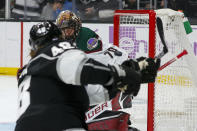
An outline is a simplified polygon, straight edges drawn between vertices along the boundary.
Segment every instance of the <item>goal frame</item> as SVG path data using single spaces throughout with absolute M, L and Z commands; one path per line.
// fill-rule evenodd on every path
M 149 38 L 148 43 L 149 41 L 149 46 L 148 57 L 154 58 L 155 56 L 156 36 L 156 12 L 153 10 L 117 10 L 115 11 L 114 20 L 114 40 L 113 38 L 114 45 L 119 46 L 119 29 L 120 17 L 119 19 L 120 13 L 122 14 L 126 13 L 127 14 L 131 13 L 136 14 L 148 14 L 149 16 Z M 147 117 L 147 131 L 154 131 L 154 100 L 155 102 L 154 96 L 155 90 L 154 88 L 155 84 L 153 83 L 148 83 L 148 97 Z

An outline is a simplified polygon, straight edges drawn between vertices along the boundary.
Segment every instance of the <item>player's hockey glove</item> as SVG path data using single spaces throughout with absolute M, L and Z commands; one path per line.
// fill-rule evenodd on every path
M 135 60 L 132 60 L 132 59 L 124 61 L 121 65 L 129 67 L 137 71 L 140 71 L 142 75 L 141 79 L 141 83 L 145 83 L 154 82 L 157 74 L 158 69 L 160 66 L 160 59 L 155 59 L 143 57 L 141 57 Z
M 132 69 L 130 70 L 134 70 L 139 73 L 140 73 L 140 68 L 138 62 L 132 59 L 128 60 L 127 60 L 122 63 L 122 66 L 126 68 L 126 67 Z M 127 87 L 130 91 L 133 96 L 137 96 L 138 93 L 140 89 L 140 83 L 134 83 L 132 84 L 128 84 Z
M 141 81 L 142 79 L 141 83 L 144 83 L 155 82 L 155 79 L 157 75 L 157 72 L 160 66 L 160 59 L 156 59 L 150 58 L 141 57 L 137 59 L 139 66 L 142 76 Z
M 134 94 L 132 95 L 136 96 L 138 92 L 140 87 L 141 77 L 141 73 L 129 67 L 125 66 L 110 66 L 109 64 L 109 66 L 111 70 L 114 81 L 114 87 L 117 89 L 119 89 L 126 94 Z

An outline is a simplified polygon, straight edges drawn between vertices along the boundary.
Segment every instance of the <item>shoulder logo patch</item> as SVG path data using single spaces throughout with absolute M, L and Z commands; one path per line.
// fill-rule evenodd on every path
M 91 50 L 97 47 L 98 45 L 98 39 L 96 38 L 90 38 L 87 42 L 87 47 L 90 51 Z

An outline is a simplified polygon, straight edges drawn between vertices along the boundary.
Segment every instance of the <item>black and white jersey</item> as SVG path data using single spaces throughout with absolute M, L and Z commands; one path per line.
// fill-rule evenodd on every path
M 92 59 L 88 59 L 83 51 L 77 49 L 66 42 L 55 42 L 49 46 L 42 48 L 34 58 L 30 60 L 28 64 L 24 67 L 18 81 L 19 93 L 19 100 L 18 98 L 19 108 L 18 107 L 19 116 L 18 123 L 30 120 L 30 122 L 35 120 L 31 118 L 38 118 L 42 121 L 49 124 L 55 122 L 60 126 L 64 125 L 64 129 L 66 129 L 70 126 L 74 126 L 71 121 L 68 125 L 64 122 L 76 118 L 71 118 L 67 117 L 71 114 L 75 114 L 77 118 L 76 120 L 81 120 L 83 124 L 85 117 L 85 112 L 89 106 L 89 101 L 87 93 L 83 85 L 96 83 L 101 84 L 109 84 L 111 77 L 110 71 L 108 67 Z M 42 126 L 43 123 L 36 122 L 35 124 Z M 83 126 L 77 126 L 75 127 L 85 127 Z

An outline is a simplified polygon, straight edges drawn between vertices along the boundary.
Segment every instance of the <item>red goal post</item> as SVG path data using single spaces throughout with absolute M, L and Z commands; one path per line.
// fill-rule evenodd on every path
M 192 131 L 197 130 L 197 98 L 195 94 L 197 94 L 197 88 L 195 79 L 197 78 L 197 74 L 195 69 L 197 57 L 195 59 L 191 49 L 189 40 L 187 38 L 182 21 L 182 15 L 173 10 L 167 9 L 162 9 L 157 11 L 151 10 L 116 10 L 114 17 L 114 44 L 128 51 L 130 58 L 135 58 L 143 56 L 154 58 L 156 56 L 162 51 L 162 47 L 161 40 L 159 36 L 157 31 L 156 20 L 157 17 L 160 17 L 163 23 L 164 29 L 164 34 L 165 38 L 169 51 L 161 60 L 161 65 L 165 64 L 173 58 L 173 63 L 171 63 L 163 70 L 159 72 L 155 83 L 149 83 L 147 89 L 147 86 L 143 86 L 140 90 L 139 95 L 134 99 L 134 103 L 133 108 L 136 108 L 136 110 L 132 109 L 131 117 L 136 114 L 136 112 L 140 110 L 143 111 L 137 115 L 144 114 L 138 119 L 132 118 L 134 122 L 142 121 L 147 118 L 147 125 L 146 129 L 149 131 L 181 131 L 179 130 L 188 131 Z M 187 49 L 188 54 L 183 56 L 177 60 L 176 56 Z M 147 101 L 144 105 L 136 104 L 135 106 L 135 99 Z M 147 117 L 142 116 L 145 114 Z M 148 107 L 143 106 L 145 105 Z
M 114 44 L 117 46 L 119 46 L 119 31 L 120 15 L 123 15 L 125 13 L 126 15 L 133 14 L 147 14 L 149 17 L 149 28 L 151 28 L 151 30 L 149 30 L 149 53 L 149 57 L 154 58 L 155 56 L 155 49 L 151 47 L 155 47 L 155 40 L 156 22 L 156 13 L 154 11 L 150 10 L 117 10 L 115 11 L 114 22 Z M 154 87 L 154 83 L 149 83 L 148 86 L 148 114 L 147 127 L 148 131 L 153 131 L 154 117 Z

